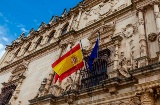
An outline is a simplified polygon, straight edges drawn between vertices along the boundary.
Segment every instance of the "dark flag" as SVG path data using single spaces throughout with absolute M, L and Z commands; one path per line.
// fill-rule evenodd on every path
M 97 39 L 96 43 L 90 55 L 88 63 L 89 68 L 92 72 L 93 66 L 92 68 L 92 64 L 95 58 L 98 58 L 98 46 L 99 48 L 98 43 L 99 39 Z

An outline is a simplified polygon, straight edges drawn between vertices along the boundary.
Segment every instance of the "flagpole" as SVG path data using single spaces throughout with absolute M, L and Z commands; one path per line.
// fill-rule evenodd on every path
M 81 44 L 83 58 L 84 58 L 84 49 L 83 48 L 81 40 L 80 41 L 80 46 Z M 87 64 L 85 60 L 86 59 L 84 59 L 85 63 L 85 68 L 87 71 Z
M 100 32 L 98 30 L 98 41 L 100 41 Z M 97 54 L 97 58 L 98 58 L 98 54 L 99 48 L 98 46 Z M 99 42 L 98 45 L 99 47 Z

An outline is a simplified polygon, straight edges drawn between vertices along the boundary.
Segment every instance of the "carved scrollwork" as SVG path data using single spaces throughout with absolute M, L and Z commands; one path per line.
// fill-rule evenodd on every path
M 156 40 L 157 36 L 157 34 L 156 33 L 152 33 L 148 35 L 148 40 L 152 42 Z
M 136 97 L 131 98 L 128 104 L 131 105 L 141 105 L 141 103 L 140 98 L 136 96 Z
M 77 90 L 78 88 L 79 83 L 80 79 L 80 72 L 78 71 L 74 73 L 70 76 L 66 78 L 61 82 L 60 83 L 58 80 L 56 84 L 52 84 L 51 88 L 50 89 L 50 93 L 54 94 L 55 96 L 59 96 L 60 95 L 64 92 L 66 92 L 72 90 Z

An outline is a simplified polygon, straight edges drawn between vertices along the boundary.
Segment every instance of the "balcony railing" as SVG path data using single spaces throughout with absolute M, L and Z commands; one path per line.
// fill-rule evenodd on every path
M 100 84 L 101 82 L 102 81 L 108 78 L 107 71 L 107 61 L 105 59 L 101 58 L 98 58 L 94 61 L 93 66 L 93 70 L 90 70 L 87 68 L 83 70 L 81 70 L 81 79 L 82 77 L 81 82 L 81 89 L 89 88 Z

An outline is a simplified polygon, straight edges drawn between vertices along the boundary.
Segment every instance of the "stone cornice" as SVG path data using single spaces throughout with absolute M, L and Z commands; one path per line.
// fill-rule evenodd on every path
M 151 0 L 135 0 L 134 3 L 136 3 L 136 8 L 138 9 L 142 9 L 149 5 L 151 5 L 155 2 Z
M 160 62 L 159 62 L 157 63 L 156 63 L 142 67 L 135 69 L 129 71 L 130 73 L 131 74 L 135 77 L 142 77 L 148 75 L 146 74 L 151 75 L 151 73 L 157 74 L 155 73 L 160 72 L 159 69 L 160 71 Z
M 86 89 L 85 89 L 82 91 L 71 91 L 65 92 L 62 96 L 56 97 L 55 96 L 51 94 L 44 96 L 32 99 L 33 100 L 29 100 L 30 104 L 30 105 L 34 105 L 40 102 L 45 102 L 46 100 L 46 102 L 51 100 L 54 101 L 55 104 L 62 103 L 60 104 L 65 103 L 66 103 L 66 99 L 71 96 L 74 95 L 74 98 L 79 97 L 81 99 L 85 98 L 89 98 L 91 96 L 89 95 L 105 94 L 109 92 L 106 89 L 112 85 L 110 84 L 114 84 L 116 83 L 119 87 L 119 84 L 130 86 L 127 84 L 131 84 L 136 83 L 132 81 L 132 78 L 131 80 L 126 78 L 127 79 L 121 79 L 121 80 L 117 78 L 110 78 L 112 79 L 108 79 L 104 81 L 103 80 L 103 85 L 100 85 Z M 135 92 L 133 89 L 133 91 L 120 94 L 114 95 L 109 95 L 106 97 L 101 97 L 101 99 L 96 99 L 92 100 L 93 104 L 95 102 L 106 103 L 106 101 L 107 99 L 107 102 L 111 102 L 117 100 L 115 101 L 119 100 L 123 100 L 122 99 L 131 97 L 135 96 Z M 87 101 L 88 102 L 84 102 L 85 105 L 91 103 Z M 127 81 L 129 82 L 126 82 Z
M 6 70 L 10 68 L 12 68 L 17 65 L 22 63 L 24 59 L 26 61 L 31 59 L 31 58 L 35 57 L 40 54 L 44 53 L 48 50 L 55 48 L 57 47 L 54 47 L 58 45 L 58 43 L 56 42 L 51 44 L 50 45 L 36 51 L 18 60 L 5 66 L 5 67 L 0 68 L 0 73 L 1 73 Z

